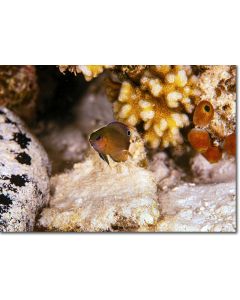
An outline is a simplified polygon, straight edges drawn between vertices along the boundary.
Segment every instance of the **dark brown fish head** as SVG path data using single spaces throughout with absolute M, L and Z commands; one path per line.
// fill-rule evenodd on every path
M 94 132 L 90 135 L 89 141 L 92 147 L 98 152 L 104 152 L 104 151 L 106 144 L 106 137 L 105 137 L 103 128 L 100 129 Z

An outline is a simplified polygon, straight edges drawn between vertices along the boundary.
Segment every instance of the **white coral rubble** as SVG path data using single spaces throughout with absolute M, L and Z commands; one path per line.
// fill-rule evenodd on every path
M 159 194 L 159 201 L 161 209 L 162 218 L 157 227 L 157 231 L 170 232 L 236 232 L 236 186 L 234 181 L 229 183 L 225 183 L 202 185 L 188 184 L 184 184 L 174 188 L 168 192 Z
M 156 185 L 153 175 L 145 169 L 138 166 L 130 160 L 125 163 L 115 163 L 111 161 L 110 166 L 100 159 L 94 151 L 85 162 L 81 163 L 75 164 L 72 171 L 53 177 L 51 182 L 53 190 L 53 195 L 50 201 L 50 207 L 43 210 L 38 226 L 46 230 L 61 231 L 83 231 L 87 232 L 112 231 L 152 231 L 159 217 L 159 213 L 158 204 L 156 200 Z

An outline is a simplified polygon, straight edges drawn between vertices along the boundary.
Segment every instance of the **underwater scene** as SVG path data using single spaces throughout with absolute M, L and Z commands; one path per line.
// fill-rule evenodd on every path
M 93 65 L 21 66 L 5 65 L 0 68 L 0 232 L 187 232 L 236 232 L 236 83 L 237 69 L 235 65 Z

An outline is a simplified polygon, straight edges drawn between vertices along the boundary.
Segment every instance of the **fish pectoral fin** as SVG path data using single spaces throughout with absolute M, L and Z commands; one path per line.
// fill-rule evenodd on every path
M 125 162 L 128 158 L 128 154 L 129 154 L 128 150 L 123 150 L 113 153 L 111 153 L 110 157 L 116 162 Z
M 108 166 L 109 165 L 109 161 L 107 157 L 108 156 L 102 153 L 99 153 L 100 158 L 104 160 L 106 163 L 107 161 Z

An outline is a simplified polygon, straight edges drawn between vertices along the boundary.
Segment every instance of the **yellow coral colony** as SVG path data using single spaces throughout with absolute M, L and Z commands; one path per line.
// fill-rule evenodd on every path
M 139 78 L 139 72 L 137 72 L 137 80 L 123 81 L 117 98 L 114 102 L 113 107 L 116 119 L 130 125 L 135 126 L 142 123 L 144 130 L 144 141 L 153 148 L 161 147 L 165 148 L 171 145 L 175 146 L 184 142 L 179 129 L 189 125 L 189 119 L 187 114 L 191 114 L 194 108 L 195 98 L 199 97 L 200 93 L 196 87 L 197 81 L 197 77 L 193 75 L 191 66 L 175 66 L 166 65 L 162 66 L 149 66 L 144 69 Z

